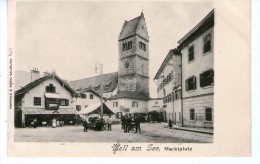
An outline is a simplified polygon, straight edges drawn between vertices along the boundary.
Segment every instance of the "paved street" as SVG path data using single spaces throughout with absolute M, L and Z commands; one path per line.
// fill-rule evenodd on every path
M 142 133 L 136 133 L 132 132 L 128 133 L 124 133 L 119 124 L 111 126 L 113 131 L 101 131 L 88 130 L 88 132 L 83 132 L 83 126 L 69 126 L 53 128 L 49 127 L 28 128 L 15 128 L 15 141 L 18 142 L 118 142 L 144 142 L 167 143 L 209 143 L 213 142 L 213 135 L 187 131 L 171 129 L 167 128 L 162 124 L 158 123 L 142 123 L 141 125 Z

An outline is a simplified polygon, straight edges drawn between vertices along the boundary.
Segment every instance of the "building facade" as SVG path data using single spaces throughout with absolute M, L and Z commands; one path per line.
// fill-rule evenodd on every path
M 79 96 L 75 101 L 73 104 L 73 108 L 77 110 L 78 111 L 80 111 L 92 104 L 96 104 L 101 102 L 101 96 L 95 92 L 91 90 L 87 89 L 88 90 L 84 90 L 78 93 L 79 95 Z
M 30 126 L 33 119 L 37 118 L 37 123 L 39 126 L 44 125 L 49 125 L 54 118 L 59 120 L 63 120 L 65 125 L 68 124 L 76 124 L 76 117 L 77 111 L 73 107 L 73 103 L 78 95 L 72 88 L 70 88 L 68 84 L 55 74 L 49 74 L 42 77 L 31 82 L 15 92 L 15 127 L 26 126 Z
M 154 78 L 157 82 L 157 97 L 163 99 L 163 108 L 165 113 L 164 116 L 164 121 L 169 121 L 169 119 L 173 120 L 173 122 L 179 125 L 181 122 L 181 108 L 182 110 L 181 101 L 181 56 L 180 52 L 176 49 L 171 49 L 173 50 L 170 50 L 158 71 Z
M 213 127 L 214 117 L 214 9 L 197 25 L 178 42 L 180 51 L 182 55 L 182 84 L 183 88 L 182 92 L 183 104 L 183 126 L 206 127 Z

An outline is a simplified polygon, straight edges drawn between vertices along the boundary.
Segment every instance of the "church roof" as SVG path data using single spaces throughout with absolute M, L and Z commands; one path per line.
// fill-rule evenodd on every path
M 15 96 L 17 96 L 22 95 L 26 93 L 30 90 L 34 88 L 40 84 L 48 79 L 52 78 L 55 79 L 63 85 L 65 89 L 66 89 L 70 92 L 72 96 L 74 96 L 78 97 L 78 94 L 63 80 L 57 75 L 55 74 L 49 74 L 45 76 L 34 81 L 30 83 L 29 83 L 20 89 L 16 91 L 15 92 Z
M 141 15 L 131 20 L 127 21 L 126 20 L 121 31 L 119 38 L 119 40 L 121 40 L 130 36 L 132 36 L 136 34 L 136 32 L 137 26 L 139 22 L 143 15 L 143 13 L 141 13 Z
M 140 99 L 147 100 L 151 99 L 149 97 L 134 91 L 122 91 L 117 94 L 107 99 L 114 99 L 121 98 L 125 98 Z
M 86 90 L 90 89 L 99 94 L 101 93 L 101 75 L 99 75 L 97 76 L 91 77 L 78 80 L 72 81 L 69 84 L 75 91 L 79 93 L 85 90 Z M 103 74 L 103 92 L 105 93 L 109 92 L 113 92 L 117 86 L 118 82 L 118 72 L 112 72 L 114 73 Z

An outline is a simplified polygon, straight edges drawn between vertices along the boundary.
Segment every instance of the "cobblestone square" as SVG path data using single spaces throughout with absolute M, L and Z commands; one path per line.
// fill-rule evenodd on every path
M 213 135 L 209 134 L 205 134 L 196 132 L 187 131 L 172 129 L 167 128 L 164 124 L 158 123 L 141 123 L 141 133 L 135 133 L 133 130 L 128 133 L 124 133 L 123 129 L 121 129 L 121 124 L 112 125 L 112 131 L 96 131 L 89 129 L 88 132 L 83 132 L 83 126 L 68 126 L 52 128 L 53 127 L 24 128 L 15 128 L 15 142 L 130 142 L 128 143 L 137 142 L 143 142 L 166 143 L 213 143 Z

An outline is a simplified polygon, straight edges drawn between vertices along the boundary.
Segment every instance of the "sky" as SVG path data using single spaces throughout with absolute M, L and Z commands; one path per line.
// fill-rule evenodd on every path
M 118 37 L 125 20 L 129 20 L 139 16 L 142 10 L 144 14 L 150 40 L 149 51 L 150 66 L 149 70 L 150 82 L 150 97 L 156 97 L 157 84 L 152 80 L 170 49 L 176 48 L 178 44 L 177 42 L 208 14 L 214 7 L 213 2 L 205 1 L 198 2 L 194 1 L 190 2 L 186 1 L 182 2 L 178 1 L 174 2 L 147 2 L 142 1 L 134 2 L 114 2 L 62 1 L 56 2 L 52 1 L 43 1 L 33 2 L 23 1 L 17 3 L 16 7 L 15 44 L 15 70 L 30 71 L 33 67 L 37 67 L 40 72 L 55 70 L 60 77 L 67 80 L 76 80 L 97 75 L 95 72 L 95 65 L 98 60 L 103 64 L 104 73 L 116 72 L 118 69 Z

